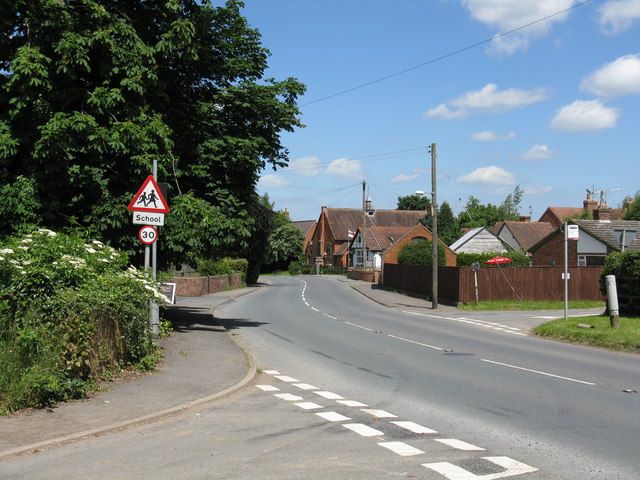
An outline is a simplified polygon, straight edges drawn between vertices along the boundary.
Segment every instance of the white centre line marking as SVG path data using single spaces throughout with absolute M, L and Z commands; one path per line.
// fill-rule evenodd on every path
M 433 439 L 436 441 L 444 444 L 459 450 L 466 451 L 481 451 L 485 450 L 485 449 L 468 443 L 460 440 L 454 439 Z
M 433 349 L 441 351 L 445 350 L 444 349 L 439 347 L 415 341 L 401 337 L 396 336 L 391 334 L 388 334 L 389 337 L 397 339 L 403 341 L 415 344 Z
M 258 388 L 263 391 L 279 391 L 279 388 L 276 387 L 272 385 L 254 385 Z
M 403 442 L 396 441 L 394 442 L 381 442 L 377 444 L 388 449 L 401 456 L 411 456 L 426 453 L 422 451 Z
M 331 315 L 324 313 L 323 314 L 323 315 L 334 320 L 338 320 L 336 319 L 338 318 Z
M 265 374 L 274 375 L 279 375 L 280 373 L 279 371 L 275 370 L 265 370 L 263 371 Z
M 362 409 L 360 410 L 378 418 L 397 418 L 397 416 L 389 412 L 383 410 L 375 409 Z
M 492 480 L 514 476 L 537 471 L 538 469 L 512 459 L 508 457 L 481 457 L 484 459 L 501 467 L 506 469 L 505 471 L 486 475 L 478 476 L 462 468 L 447 462 L 442 462 L 422 464 L 425 467 L 435 471 L 441 474 L 450 480 Z
M 285 382 L 299 382 L 299 380 L 295 379 L 295 378 L 284 375 L 275 375 L 275 378 Z
M 316 394 L 325 398 L 333 400 L 343 399 L 344 397 L 341 396 L 335 393 L 327 391 L 315 391 Z
M 293 404 L 305 410 L 310 410 L 314 409 L 323 408 L 322 406 L 312 402 L 302 402 Z
M 421 434 L 437 434 L 437 431 L 431 429 L 410 421 L 392 421 L 391 423 L 401 427 L 410 431 L 414 433 Z
M 275 397 L 288 401 L 297 401 L 304 400 L 304 398 L 302 397 L 287 393 L 282 393 L 284 394 L 274 394 Z
M 319 412 L 315 414 L 329 421 L 336 422 L 350 420 L 350 418 L 342 415 L 336 412 L 330 411 L 326 412 Z
M 358 423 L 354 423 L 352 424 L 343 424 L 343 428 L 344 427 L 364 437 L 381 436 L 385 434 L 378 430 L 372 428 L 364 424 Z
M 368 405 L 358 401 L 350 400 L 337 400 L 337 403 L 347 406 L 352 407 L 367 407 Z
M 551 377 L 569 381 L 587 385 L 593 386 L 596 384 L 594 383 L 580 380 L 571 378 L 531 369 L 503 363 L 490 360 L 486 359 L 481 359 L 481 361 L 488 363 L 506 367 L 538 374 Z
M 317 387 L 314 386 L 306 383 L 293 383 L 294 386 L 303 390 L 317 390 Z
M 311 309 L 317 312 L 319 312 L 319 309 L 318 309 L 314 307 L 310 307 Z
M 374 330 L 363 326 L 346 321 L 343 323 L 362 329 L 368 331 L 372 331 Z
M 306 301 L 304 301 L 305 305 L 309 307 L 310 307 L 310 304 Z

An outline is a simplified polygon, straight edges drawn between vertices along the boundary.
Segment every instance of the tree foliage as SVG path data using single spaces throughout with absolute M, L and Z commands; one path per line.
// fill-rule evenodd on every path
M 403 246 L 398 256 L 398 260 L 399 264 L 410 265 L 417 265 L 432 266 L 433 262 L 433 243 L 429 240 L 419 240 Z M 438 266 L 446 266 L 445 249 L 441 244 L 438 244 Z
M 304 239 L 302 232 L 291 221 L 287 213 L 280 211 L 274 213 L 272 228 L 268 238 L 267 249 L 264 262 L 270 271 L 287 269 L 290 263 L 302 260 L 302 250 Z
M 497 222 L 506 221 L 515 221 L 519 220 L 519 205 L 521 201 L 523 193 L 519 186 L 516 186 L 513 192 L 508 195 L 500 206 L 489 203 L 483 205 L 478 198 L 472 195 L 468 199 L 464 209 L 459 216 L 459 224 L 461 229 L 468 228 L 485 227 L 492 228 Z
M 207 0 L 111 0 L 107 1 L 7 0 L 0 3 L 0 179 L 11 185 L 24 178 L 34 186 L 26 222 L 37 217 L 42 225 L 57 229 L 77 226 L 90 228 L 90 233 L 130 251 L 134 244 L 126 204 L 150 170 L 152 159 L 159 160 L 159 176 L 168 182 L 171 201 L 183 219 L 188 206 L 195 208 L 194 198 L 207 203 L 198 206 L 211 214 L 198 225 L 212 240 L 194 239 L 192 226 L 169 221 L 165 235 L 171 239 L 172 261 L 182 261 L 191 241 L 202 243 L 202 252 L 227 245 L 234 234 L 246 240 L 254 223 L 248 214 L 260 203 L 254 190 L 261 170 L 286 166 L 289 153 L 281 142 L 280 134 L 301 126 L 296 100 L 305 87 L 292 77 L 281 81 L 263 78 L 269 53 L 261 44 L 258 31 L 250 27 L 241 13 L 242 1 L 230 0 L 217 7 Z M 243 219 L 239 234 L 230 233 L 232 218 Z M 3 189 L 0 203 L 12 196 Z M 169 231 L 187 227 L 185 232 Z
M 635 194 L 635 196 L 627 199 L 624 205 L 624 209 L 622 217 L 625 220 L 631 220 L 640 221 L 640 191 Z
M 398 197 L 397 206 L 397 210 L 426 210 L 430 208 L 431 202 L 429 198 L 424 195 L 418 194 L 409 194 L 411 195 L 402 196 Z

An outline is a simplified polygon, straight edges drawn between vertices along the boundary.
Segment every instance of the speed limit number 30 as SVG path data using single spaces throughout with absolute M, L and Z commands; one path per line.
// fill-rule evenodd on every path
M 158 232 L 156 228 L 152 226 L 144 226 L 139 229 L 138 237 L 141 242 L 146 245 L 151 245 L 156 241 L 158 236 Z

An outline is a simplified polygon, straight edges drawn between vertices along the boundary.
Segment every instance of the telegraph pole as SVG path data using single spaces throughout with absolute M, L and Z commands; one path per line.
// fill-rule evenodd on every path
M 432 219 L 432 301 L 432 309 L 437 309 L 438 305 L 438 242 L 437 219 L 437 192 L 436 169 L 436 144 L 432 143 L 430 148 L 431 154 L 431 169 L 432 191 L 431 207 Z
M 362 234 L 364 237 L 364 231 L 366 220 L 366 210 L 365 206 L 366 202 L 365 197 L 366 182 L 364 179 L 362 182 L 362 204 L 363 224 L 362 223 L 363 230 Z

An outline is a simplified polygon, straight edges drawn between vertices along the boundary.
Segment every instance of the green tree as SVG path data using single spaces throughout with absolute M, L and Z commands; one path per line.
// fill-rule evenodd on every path
M 625 220 L 631 220 L 640 221 L 640 191 L 635 194 L 635 197 L 630 197 L 626 199 L 624 205 L 624 209 L 622 217 Z
M 497 222 L 506 221 L 517 221 L 519 218 L 518 208 L 522 198 L 523 193 L 519 186 L 516 186 L 513 192 L 507 195 L 501 205 L 497 206 L 490 203 L 486 204 L 482 204 L 479 199 L 472 195 L 469 197 L 464 209 L 458 217 L 460 229 L 469 228 L 483 227 L 492 228 Z
M 286 270 L 292 261 L 300 261 L 302 258 L 302 250 L 304 239 L 302 232 L 291 221 L 287 213 L 280 211 L 274 213 L 272 230 L 268 238 L 267 250 L 265 257 L 265 270 Z
M 398 255 L 398 260 L 399 264 L 410 265 L 421 265 L 432 266 L 433 250 L 432 251 L 433 245 L 430 240 L 420 240 L 404 245 Z M 440 243 L 438 246 L 438 266 L 445 266 L 446 262 L 445 257 L 445 249 Z
M 304 86 L 292 77 L 284 80 L 263 79 L 269 53 L 261 44 L 258 31 L 250 27 L 241 13 L 242 1 L 230 0 L 216 7 L 208 0 L 113 0 L 107 1 L 7 0 L 0 3 L 0 179 L 12 184 L 21 176 L 33 182 L 36 213 L 42 225 L 57 229 L 77 226 L 90 228 L 90 233 L 130 251 L 135 243 L 126 206 L 135 190 L 150 171 L 152 159 L 158 159 L 160 177 L 168 182 L 171 204 L 179 205 L 179 197 L 188 193 L 220 211 L 205 226 L 209 235 L 218 235 L 229 218 L 244 218 L 248 229 L 258 228 L 248 214 L 260 203 L 255 191 L 259 173 L 266 168 L 276 169 L 287 165 L 288 152 L 281 142 L 281 133 L 301 126 L 296 100 L 304 91 Z M 168 225 L 163 235 L 173 235 L 175 252 L 189 245 L 176 246 L 180 235 L 168 229 L 186 227 L 182 224 Z
M 397 210 L 426 210 L 430 207 L 431 203 L 430 199 L 424 195 L 420 194 L 412 194 L 410 195 L 402 196 L 398 197 L 397 206 Z
M 248 243 L 246 258 L 248 262 L 246 282 L 249 284 L 256 284 L 267 253 L 269 236 L 273 228 L 273 219 L 275 215 L 267 195 L 263 195 L 259 200 L 250 207 L 250 214 L 254 221 L 253 228 Z
M 521 202 L 523 193 L 522 189 L 517 184 L 513 192 L 507 195 L 507 196 L 503 202 L 499 207 L 503 214 L 506 219 L 514 220 L 518 220 L 519 216 L 519 206 Z
M 448 245 L 450 245 L 456 241 L 460 236 L 460 230 L 458 221 L 451 208 L 448 202 L 444 201 L 440 206 L 438 210 L 438 235 L 441 240 Z

